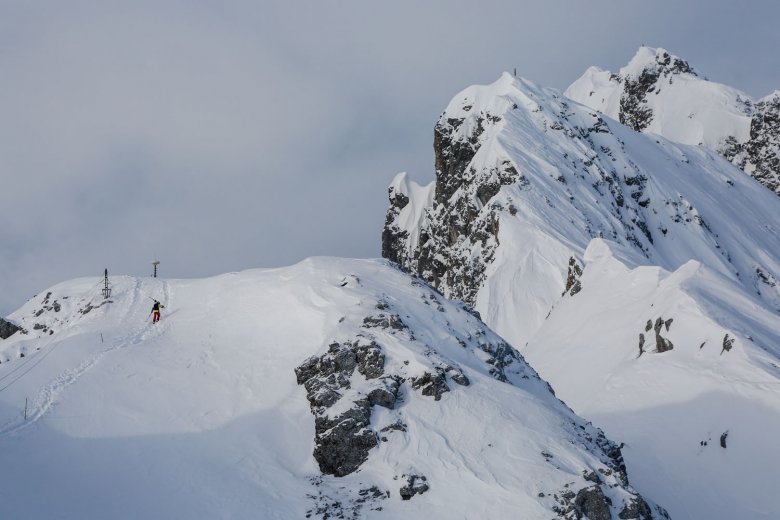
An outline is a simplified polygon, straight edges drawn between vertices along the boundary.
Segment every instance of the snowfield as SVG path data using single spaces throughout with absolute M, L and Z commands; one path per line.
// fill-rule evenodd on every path
M 202 280 L 169 280 L 114 277 L 111 300 L 103 300 L 98 279 L 81 279 L 59 284 L 33 298 L 8 318 L 26 330 L 0 342 L 0 509 L 3 518 L 335 518 L 552 518 L 603 505 L 609 515 L 641 510 L 662 519 L 663 511 L 643 499 L 625 482 L 618 448 L 559 401 L 520 356 L 459 303 L 447 301 L 425 284 L 382 261 L 314 258 L 288 268 L 244 271 Z M 361 410 L 375 388 L 398 381 L 396 394 L 375 394 L 392 401 L 368 407 L 371 421 L 355 435 L 376 435 L 360 469 L 343 477 L 322 474 L 315 458 L 315 417 L 334 419 Z M 351 342 L 367 344 L 381 359 L 351 372 L 330 372 L 299 385 L 304 370 L 322 370 L 349 360 Z M 152 297 L 166 305 L 160 324 L 150 324 Z M 310 398 L 335 395 L 335 404 L 316 408 L 306 400 Z M 400 499 L 404 486 L 414 493 L 410 500 Z M 331 385 L 346 373 L 347 386 Z

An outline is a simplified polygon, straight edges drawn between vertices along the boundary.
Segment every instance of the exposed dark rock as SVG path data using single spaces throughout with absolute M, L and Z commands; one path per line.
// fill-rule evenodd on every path
M 367 460 L 369 450 L 378 444 L 378 439 L 376 433 L 368 427 L 370 423 L 370 405 L 367 399 L 354 403 L 355 406 L 333 419 L 323 415 L 316 417 L 315 422 L 316 441 L 314 455 L 322 472 L 339 476 L 345 476 L 357 470 L 360 465 Z
M 442 395 L 450 390 L 446 382 L 446 378 L 443 371 L 441 371 L 434 375 L 429 372 L 426 372 L 421 376 L 411 379 L 411 385 L 413 389 L 421 391 L 422 395 L 434 397 L 436 401 L 440 400 Z
M 665 321 L 660 317 L 655 320 L 654 328 L 656 341 L 656 352 L 661 353 L 668 351 L 673 349 L 673 343 L 669 340 L 661 336 L 662 327 L 666 324 L 667 331 L 672 321 L 671 319 Z
M 0 317 L 0 339 L 6 339 L 22 329 L 16 325 Z
M 417 273 L 428 282 L 445 293 L 446 297 L 474 304 L 477 290 L 485 278 L 485 268 L 492 260 L 497 242 L 499 221 L 498 213 L 504 211 L 501 205 L 491 205 L 490 202 L 504 185 L 527 182 L 510 161 L 505 160 L 493 167 L 480 172 L 468 166 L 481 145 L 486 129 L 500 121 L 500 117 L 487 113 L 468 113 L 468 132 L 464 131 L 464 119 L 442 116 L 434 129 L 434 142 L 436 181 L 433 208 L 426 215 L 417 243 L 409 243 L 409 234 L 400 228 L 396 221 L 405 199 L 397 197 L 393 189 L 389 194 L 390 202 L 383 234 L 383 256 L 398 263 L 405 269 Z M 472 251 L 478 243 L 480 250 L 480 256 L 466 255 L 465 251 Z M 451 250 L 456 243 L 462 251 Z
M 645 342 L 645 337 L 643 333 L 639 333 L 639 355 L 638 357 L 642 355 L 644 353 L 644 349 L 643 349 Z
M 624 506 L 624 507 L 617 516 L 622 520 L 652 520 L 653 518 L 652 510 L 645 500 L 640 496 L 636 496 L 631 498 L 630 502 Z
M 377 405 L 392 409 L 395 405 L 401 382 L 399 377 L 383 376 L 384 357 L 379 346 L 374 342 L 367 344 L 356 341 L 344 344 L 332 343 L 325 354 L 309 358 L 295 369 L 297 382 L 305 387 L 315 421 L 315 444 L 314 455 L 323 473 L 343 476 L 353 472 L 367 459 L 369 450 L 378 444 L 377 434 L 370 428 L 371 407 Z M 350 387 L 350 379 L 356 370 L 374 383 L 374 387 L 365 397 L 356 399 L 344 412 L 331 417 L 327 410 L 342 398 L 343 392 Z
M 86 306 L 78 311 L 79 312 L 83 315 L 87 314 L 91 311 L 98 308 L 102 307 L 102 306 L 114 302 L 111 300 L 104 300 L 99 304 L 93 307 L 92 303 L 87 303 Z
M 563 294 L 564 295 L 568 293 L 572 296 L 580 292 L 582 288 L 580 280 L 582 273 L 582 269 L 574 258 L 575 257 L 570 257 L 568 267 L 568 271 L 566 285 Z
M 595 485 L 588 488 L 583 488 L 578 491 L 574 500 L 574 507 L 576 512 L 587 517 L 590 520 L 612 520 L 609 499 L 604 494 L 599 485 Z
M 405 252 L 405 242 L 409 235 L 407 231 L 401 230 L 398 226 L 393 224 L 400 212 L 408 203 L 409 199 L 405 194 L 398 192 L 391 186 L 389 189 L 389 197 L 390 205 L 386 217 L 385 226 L 382 233 L 382 256 L 401 265 L 408 263 Z
M 726 431 L 720 436 L 720 446 L 725 449 L 727 447 L 726 440 L 727 442 L 728 433 L 730 432 Z
M 652 111 L 647 105 L 647 94 L 660 91 L 659 79 L 663 78 L 672 83 L 674 75 L 683 73 L 696 74 L 686 61 L 664 52 L 657 55 L 653 63 L 647 65 L 643 71 L 636 77 L 629 76 L 616 78 L 623 83 L 624 89 L 620 101 L 619 121 L 637 131 L 641 131 L 649 126 L 653 119 L 654 115 Z
M 387 314 L 383 313 L 378 315 L 365 317 L 363 321 L 363 326 L 367 328 L 391 328 L 397 330 L 402 330 L 407 328 L 399 316 L 395 314 Z
M 469 386 L 470 382 L 466 375 L 459 369 L 451 366 L 447 366 L 445 371 L 454 382 L 462 386 Z
M 369 392 L 368 396 L 369 404 L 382 406 L 389 409 L 393 409 L 397 400 L 401 382 L 400 378 L 388 376 L 381 378 L 381 386 L 378 386 Z
M 429 488 L 426 477 L 418 475 L 412 475 L 407 478 L 407 484 L 400 489 L 399 492 L 402 500 L 410 500 L 415 495 L 425 493 Z
M 507 375 L 506 370 L 511 366 L 521 366 L 520 362 L 521 358 L 517 351 L 505 342 L 501 342 L 497 344 L 487 343 L 480 343 L 479 348 L 492 356 L 485 361 L 491 365 L 490 374 L 500 381 L 507 381 Z M 537 377 L 534 373 L 534 377 Z
M 407 431 L 407 426 L 400 421 L 396 421 L 396 422 L 389 425 L 381 429 L 380 432 L 385 433 L 385 432 L 394 431 L 403 431 L 403 432 Z
M 481 317 L 480 313 L 464 302 L 461 302 L 461 309 L 467 312 L 481 321 Z
M 725 350 L 727 352 L 730 351 L 733 346 L 735 339 L 736 338 L 729 338 L 729 334 L 726 334 L 723 339 L 721 355 L 722 355 Z
M 384 367 L 385 359 L 380 348 L 374 341 L 367 345 L 360 345 L 356 347 L 357 361 L 357 367 L 359 372 L 367 379 L 372 379 L 380 377 L 384 372 Z
M 592 471 L 583 471 L 583 478 L 588 481 L 592 482 L 596 484 L 601 484 L 602 480 L 601 479 L 596 472 Z
M 774 96 L 755 104 L 755 112 L 751 121 L 750 137 L 744 147 L 745 155 L 742 166 L 738 162 L 732 161 L 745 170 L 748 164 L 753 167 L 750 175 L 780 196 L 780 93 L 776 92 Z

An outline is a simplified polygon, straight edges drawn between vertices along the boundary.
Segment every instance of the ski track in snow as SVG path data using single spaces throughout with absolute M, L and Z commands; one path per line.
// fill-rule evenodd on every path
M 66 370 L 62 372 L 40 390 L 38 394 L 32 401 L 32 405 L 28 410 L 27 419 L 17 418 L 7 422 L 0 428 L 0 436 L 12 434 L 33 425 L 55 407 L 59 397 L 70 386 L 96 365 L 108 354 L 114 351 L 137 345 L 149 339 L 160 336 L 170 327 L 164 322 L 153 325 L 147 321 L 132 333 L 116 340 L 108 347 L 102 350 L 96 355 L 82 363 L 74 369 Z M 126 322 L 133 318 L 134 314 L 139 314 L 141 289 L 141 279 L 136 279 L 129 305 L 122 321 Z M 170 287 L 168 281 L 163 281 L 163 291 L 166 302 L 170 302 Z M 52 351 L 43 351 L 39 354 L 45 356 Z M 56 342 L 52 348 L 56 347 Z

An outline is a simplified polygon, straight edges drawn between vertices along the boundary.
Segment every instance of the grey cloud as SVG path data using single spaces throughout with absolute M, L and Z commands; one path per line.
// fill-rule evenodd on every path
M 378 256 L 387 185 L 395 173 L 405 169 L 421 182 L 433 179 L 432 126 L 452 95 L 470 84 L 494 81 L 503 70 L 513 69 L 537 83 L 563 89 L 593 63 L 613 70 L 625 63 L 641 43 L 663 46 L 683 56 L 715 80 L 728 82 L 758 97 L 780 87 L 774 23 L 780 11 L 774 2 L 752 2 L 749 11 L 726 2 L 499 1 L 365 2 L 6 2 L 0 5 L 0 219 L 0 315 L 7 314 L 47 285 L 76 276 L 99 276 L 105 266 L 115 273 L 148 274 L 153 256 L 160 256 L 162 273 L 172 277 L 204 276 L 242 268 L 288 264 L 312 255 Z

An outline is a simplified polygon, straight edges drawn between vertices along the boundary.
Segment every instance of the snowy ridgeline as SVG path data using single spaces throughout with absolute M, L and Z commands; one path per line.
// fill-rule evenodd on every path
M 695 145 L 701 144 L 721 154 L 780 196 L 780 91 L 776 91 L 757 101 L 735 88 L 710 81 L 703 77 L 685 61 L 663 49 L 642 47 L 624 68 L 617 74 L 592 66 L 565 91 L 566 96 L 603 113 L 638 131 L 661 135 L 673 141 Z
M 709 148 L 676 143 L 657 135 L 639 133 L 554 91 L 506 74 L 491 85 L 469 87 L 453 98 L 435 128 L 436 182 L 420 187 L 403 173 L 390 185 L 387 219 L 383 235 L 383 255 L 424 278 L 449 297 L 464 299 L 475 307 L 487 324 L 519 349 L 569 406 L 625 443 L 629 478 L 678 518 L 779 518 L 780 510 L 773 493 L 780 456 L 774 447 L 780 428 L 780 198 Z M 669 64 L 680 75 L 687 64 Z
M 619 447 L 566 407 L 517 352 L 486 327 L 466 305 L 446 300 L 428 285 L 384 262 L 316 258 L 285 269 L 245 271 L 202 280 L 170 280 L 115 278 L 111 300 L 103 300 L 92 278 L 62 283 L 37 296 L 8 318 L 23 329 L 0 342 L 0 410 L 1 511 L 4 518 L 515 518 L 664 518 L 650 496 L 641 497 L 628 483 Z M 152 297 L 166 304 L 160 324 L 149 324 Z

